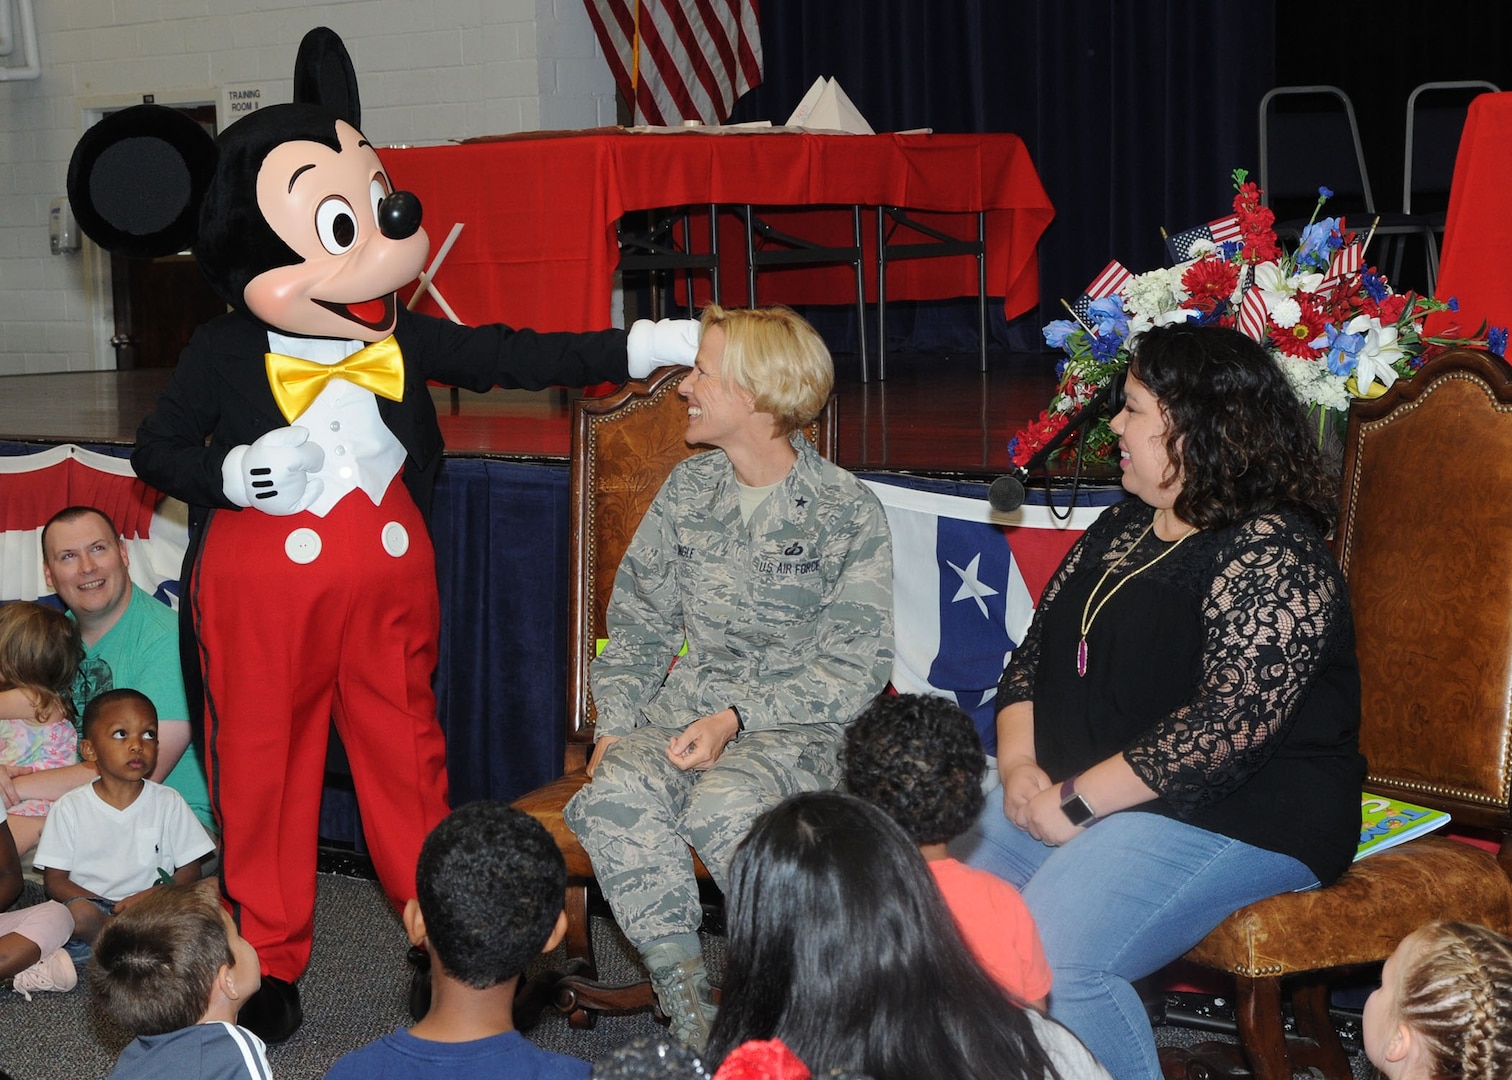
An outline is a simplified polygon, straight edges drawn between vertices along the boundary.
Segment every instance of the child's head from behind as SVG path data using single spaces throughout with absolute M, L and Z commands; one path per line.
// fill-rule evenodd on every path
M 70 691 L 84 651 L 77 625 L 56 608 L 31 601 L 14 601 L 0 606 L 0 690 L 21 689 L 31 701 L 39 718 L 59 712 L 66 717 L 71 711 Z
M 1506 1062 L 1512 1061 L 1512 941 L 1485 927 L 1457 922 L 1438 922 L 1423 927 L 1404 938 L 1382 969 L 1382 983 L 1366 1003 L 1363 1020 L 1363 1039 L 1369 1060 L 1391 1080 L 1438 1080 L 1445 1077 L 1485 1080 L 1503 1076 Z
M 416 876 L 418 911 L 431 952 L 448 975 L 472 988 L 487 989 L 519 975 L 551 938 L 562 914 L 566 874 L 562 855 L 546 829 L 532 817 L 497 801 L 478 801 L 455 810 L 430 833 L 421 849 Z M 413 914 L 406 912 L 407 926 Z
M 90 966 L 91 993 L 99 1008 L 123 1029 L 138 1035 L 158 1034 L 194 1025 L 204 1018 L 217 994 L 226 997 L 233 1013 L 260 987 L 259 963 L 255 950 L 241 936 L 208 882 L 160 886 L 107 924 L 96 944 Z
M 985 754 L 971 719 L 953 702 L 936 696 L 904 694 L 878 697 L 849 725 L 841 755 L 844 788 L 887 813 L 919 845 L 942 844 L 965 831 L 980 813 L 985 801 L 980 784 L 986 763 Z
M 85 761 L 94 763 L 102 776 L 121 783 L 140 782 L 150 776 L 156 766 L 158 751 L 158 716 L 152 701 L 140 692 L 132 689 L 116 689 L 98 695 L 85 707 L 79 749 Z

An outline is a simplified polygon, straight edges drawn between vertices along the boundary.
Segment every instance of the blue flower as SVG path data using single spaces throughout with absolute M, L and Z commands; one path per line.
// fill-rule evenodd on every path
M 1243 244 L 1239 241 L 1225 241 L 1219 247 L 1219 257 L 1225 261 L 1232 261 L 1242 248 Z
M 1333 197 L 1334 193 L 1332 190 L 1325 186 L 1320 186 L 1318 189 L 1318 193 L 1321 198 L 1326 200 Z
M 1447 300 L 1448 310 L 1452 312 L 1458 312 L 1460 307 L 1457 297 L 1452 296 Z
M 1063 357 L 1057 364 L 1055 370 L 1055 375 L 1057 380 L 1061 379 L 1064 375 L 1065 370 L 1069 364 L 1069 357 Z
M 1340 376 L 1346 376 L 1352 373 L 1358 365 L 1358 354 L 1365 344 L 1365 334 L 1347 334 L 1330 322 L 1326 327 L 1326 362 L 1331 373 Z
M 1505 357 L 1508 340 L 1508 329 L 1504 327 L 1491 327 L 1488 333 L 1488 350 L 1499 356 Z
M 1390 295 L 1390 289 L 1384 278 L 1377 272 L 1366 268 L 1361 275 L 1362 284 L 1369 297 L 1378 303 Z
M 1049 323 L 1044 327 L 1043 334 L 1046 344 L 1052 348 L 1064 348 L 1066 337 L 1080 328 L 1078 324 L 1071 320 L 1056 320 Z
M 1303 231 L 1300 245 L 1295 255 L 1298 266 L 1325 272 L 1331 260 L 1331 252 L 1340 246 L 1341 241 L 1337 234 L 1338 226 L 1338 218 L 1325 218 L 1308 225 Z
M 1106 364 L 1115 360 L 1124 343 L 1122 335 L 1109 333 L 1093 337 L 1091 352 L 1094 358 L 1099 364 Z
M 1128 316 L 1124 310 L 1121 296 L 1113 295 L 1094 301 L 1090 304 L 1087 317 L 1095 332 L 1100 337 L 1112 333 L 1121 338 L 1127 334 L 1128 326 Z

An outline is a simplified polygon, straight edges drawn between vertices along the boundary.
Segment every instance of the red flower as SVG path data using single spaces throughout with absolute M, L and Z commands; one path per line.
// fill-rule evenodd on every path
M 804 1064 L 780 1039 L 748 1041 L 735 1048 L 725 1059 L 716 1072 L 713 1080 L 810 1080 L 811 1072 Z
M 1205 313 L 1209 313 L 1228 303 L 1238 283 L 1238 269 L 1234 264 L 1209 256 L 1200 259 L 1187 268 L 1182 275 L 1182 284 L 1190 294 L 1193 307 Z
M 1288 355 L 1306 359 L 1316 359 L 1320 354 L 1320 350 L 1313 348 L 1310 343 L 1324 333 L 1327 319 L 1318 307 L 1317 302 L 1311 295 L 1301 294 L 1297 298 L 1302 314 L 1294 326 L 1286 328 L 1272 328 L 1269 333 L 1270 339 L 1278 350 Z
M 1239 223 L 1243 247 L 1242 256 L 1246 263 L 1254 264 L 1276 260 L 1282 255 L 1273 228 L 1275 220 L 1273 212 L 1267 207 L 1260 204 L 1260 190 L 1253 182 L 1241 184 L 1232 204 Z
M 1394 294 L 1379 302 L 1379 318 L 1383 325 L 1389 325 L 1398 321 L 1407 306 L 1409 296 L 1402 294 Z
M 1010 458 L 1016 466 L 1022 467 L 1063 428 L 1067 420 L 1067 415 L 1060 413 L 1052 414 L 1047 410 L 1042 412 L 1038 418 L 1018 433 L 1010 443 Z

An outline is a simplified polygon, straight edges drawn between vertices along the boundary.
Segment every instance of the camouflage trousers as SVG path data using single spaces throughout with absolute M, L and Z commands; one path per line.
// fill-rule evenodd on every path
M 746 733 L 729 745 L 708 771 L 678 771 L 664 752 L 676 729 L 642 726 L 610 746 L 590 782 L 567 804 L 563 817 L 590 856 L 598 882 L 622 930 L 638 951 L 661 937 L 696 932 L 702 917 L 689 847 L 696 851 L 721 890 L 727 889 L 733 852 L 759 815 L 793 793 L 833 788 L 840 777 L 836 754 L 844 734 L 844 725 L 816 724 Z

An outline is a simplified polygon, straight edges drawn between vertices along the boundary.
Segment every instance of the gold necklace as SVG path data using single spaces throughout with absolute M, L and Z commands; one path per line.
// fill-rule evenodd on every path
M 1142 566 L 1132 571 L 1117 582 L 1093 609 L 1092 602 L 1109 578 L 1130 556 L 1153 530 L 1156 519 L 1152 518 L 1150 524 L 1116 562 L 1107 569 L 1089 594 L 1083 609 L 1080 625 L 1080 637 L 1077 650 L 1077 672 L 1079 677 L 1085 677 L 1087 670 L 1088 651 L 1087 636 L 1095 620 L 1105 605 L 1129 580 L 1155 565 L 1178 548 L 1185 540 L 1198 530 L 1194 525 L 1166 549 Z

